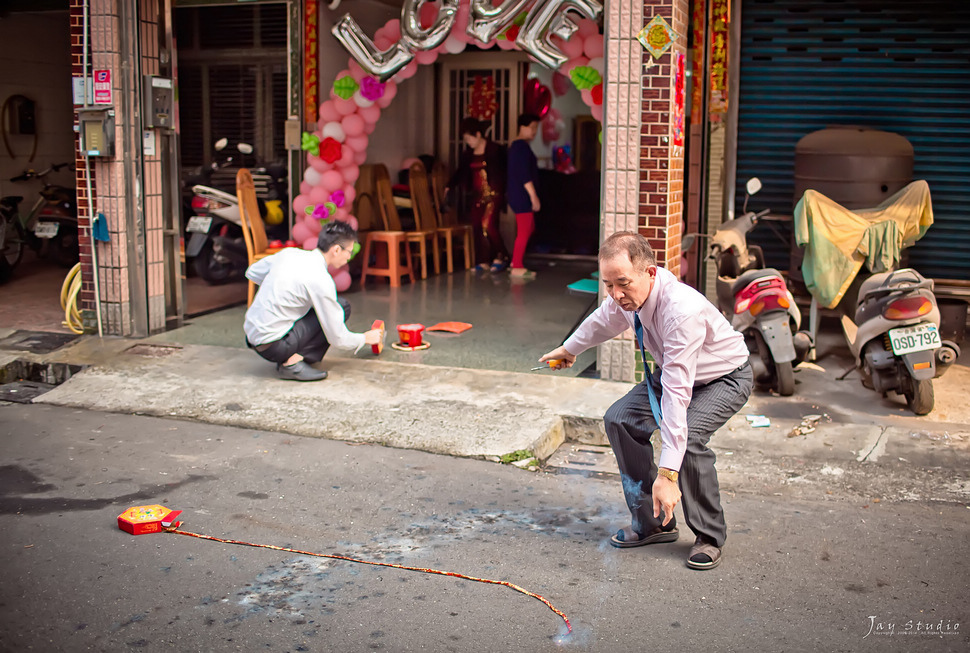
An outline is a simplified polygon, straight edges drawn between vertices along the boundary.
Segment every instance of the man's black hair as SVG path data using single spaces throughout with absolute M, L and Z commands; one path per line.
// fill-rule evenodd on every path
M 485 135 L 487 127 L 483 122 L 473 117 L 465 117 L 460 124 L 460 132 L 459 136 L 470 135 L 474 136 L 477 135 Z
M 345 246 L 349 243 L 357 242 L 357 232 L 346 222 L 335 220 L 331 220 L 325 223 L 318 236 L 317 248 L 326 253 L 335 244 Z
M 518 118 L 517 123 L 518 127 L 526 127 L 534 122 L 540 122 L 541 118 L 537 115 L 533 113 L 522 113 Z

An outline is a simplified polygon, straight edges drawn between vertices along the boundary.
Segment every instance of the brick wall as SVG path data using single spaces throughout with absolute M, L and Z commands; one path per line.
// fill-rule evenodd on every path
M 603 239 L 618 231 L 638 231 L 650 240 L 660 264 L 679 275 L 681 228 L 684 193 L 684 148 L 673 146 L 671 124 L 674 96 L 673 54 L 686 51 L 689 0 L 620 0 L 605 5 L 604 30 L 607 39 L 606 60 L 604 167 L 601 222 Z M 630 381 L 642 377 L 642 368 L 631 330 L 600 346 L 597 353 L 598 367 L 603 379 Z M 657 14 L 662 16 L 681 37 L 656 63 L 636 38 L 640 30 Z

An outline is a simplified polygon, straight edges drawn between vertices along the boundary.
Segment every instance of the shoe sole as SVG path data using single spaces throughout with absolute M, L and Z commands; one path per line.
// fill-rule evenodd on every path
M 658 533 L 632 542 L 617 540 L 615 535 L 611 537 L 610 544 L 617 548 L 631 548 L 659 543 L 668 543 L 677 541 L 679 538 L 679 532 L 676 530 Z

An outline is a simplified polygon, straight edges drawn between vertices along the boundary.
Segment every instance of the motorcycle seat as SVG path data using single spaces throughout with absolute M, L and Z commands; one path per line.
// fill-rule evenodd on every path
M 0 204 L 8 206 L 12 208 L 15 208 L 25 199 L 21 196 L 7 196 L 0 198 Z
M 741 274 L 733 283 L 731 287 L 732 294 L 736 295 L 748 285 L 757 279 L 764 277 L 781 277 L 781 274 L 774 268 L 757 269 L 749 270 Z

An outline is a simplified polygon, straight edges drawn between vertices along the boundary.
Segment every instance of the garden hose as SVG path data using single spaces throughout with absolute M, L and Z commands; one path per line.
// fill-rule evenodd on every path
M 83 334 L 83 322 L 77 303 L 82 284 L 81 269 L 80 263 L 77 263 L 69 272 L 62 285 L 60 296 L 61 308 L 64 310 L 65 320 L 61 323 L 76 334 Z

